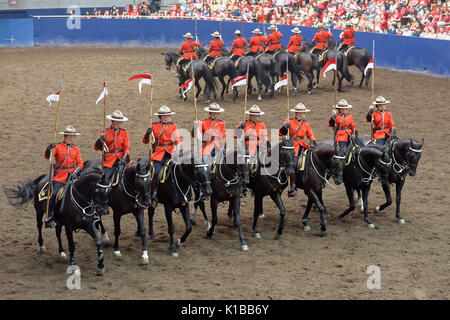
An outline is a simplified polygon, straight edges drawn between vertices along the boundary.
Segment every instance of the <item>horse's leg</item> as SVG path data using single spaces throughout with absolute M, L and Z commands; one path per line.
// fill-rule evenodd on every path
M 39 252 L 44 253 L 45 251 L 44 243 L 42 235 L 42 229 L 43 223 L 42 221 L 44 213 L 42 209 L 38 207 L 36 207 L 36 219 L 38 232 L 38 236 Z
M 360 89 L 362 85 L 365 78 L 364 72 L 362 72 L 362 75 L 361 80 L 359 86 Z
M 247 245 L 244 237 L 244 233 L 242 228 L 242 224 L 240 216 L 240 194 L 235 194 L 235 196 L 231 199 L 230 203 L 233 207 L 234 214 L 235 218 L 234 224 L 238 229 L 239 235 L 239 239 L 241 246 L 241 250 L 244 251 L 248 251 L 248 245 Z
M 178 255 L 175 244 L 174 243 L 173 237 L 174 233 L 174 226 L 172 216 L 172 209 L 167 206 L 164 206 L 166 219 L 167 221 L 168 226 L 169 242 L 169 249 L 173 257 L 178 257 Z
M 342 82 L 344 77 L 342 71 L 340 71 L 337 73 L 338 85 L 338 91 L 341 92 L 342 92 Z
M 323 193 L 321 189 L 319 193 L 318 192 L 318 197 L 320 201 L 321 202 L 324 209 L 325 214 L 328 214 L 327 210 L 324 204 L 322 197 Z
M 113 212 L 114 228 L 114 233 L 115 237 L 114 246 L 114 257 L 118 258 L 121 257 L 121 253 L 119 249 L 119 237 L 121 233 L 120 223 L 121 221 L 121 215 L 115 211 Z
M 263 211 L 263 197 L 257 193 L 255 191 L 254 200 L 254 217 L 252 229 L 253 229 L 254 236 L 259 239 L 260 237 L 261 239 L 261 235 L 259 232 L 257 228 L 257 222 L 258 218 Z
M 385 181 L 382 181 L 382 187 L 386 198 L 386 202 L 381 205 L 376 207 L 376 211 L 378 212 L 384 210 L 384 209 L 392 204 L 392 201 L 391 190 L 389 182 Z
M 293 95 L 295 96 L 297 92 L 297 76 L 292 73 L 291 74 L 291 81 L 293 85 L 293 92 L 294 90 Z
M 65 230 L 68 242 L 69 248 L 70 259 L 69 261 L 70 265 L 76 265 L 75 260 L 74 254 L 75 252 L 75 244 L 73 238 L 73 229 L 71 228 L 66 225 L 65 228 Z
M 230 77 L 227 82 L 226 87 L 226 91 L 225 91 L 228 95 L 229 91 L 229 85 L 232 80 L 231 81 L 231 77 Z
M 402 189 L 404 185 L 405 181 L 405 179 L 399 179 L 396 183 L 396 216 L 398 223 L 403 224 L 405 223 L 404 219 L 400 217 L 400 211 L 401 195 Z
M 176 243 L 178 245 L 176 246 L 181 246 L 181 244 L 185 242 L 192 230 L 192 226 L 190 222 L 189 215 L 189 204 L 187 204 L 180 208 L 185 224 L 185 232 L 180 239 L 178 239 Z
M 224 99 L 224 93 L 226 88 L 226 84 L 224 80 L 224 77 L 222 76 L 218 78 L 220 79 L 219 80 L 222 85 L 222 89 L 220 98 L 222 102 Z
M 64 250 L 61 238 L 62 226 L 61 224 L 57 224 L 55 228 L 56 235 L 58 243 L 58 250 L 59 254 L 62 259 L 66 259 L 67 257 L 64 251 Z
M 318 196 L 319 192 L 320 194 L 320 189 L 317 193 L 313 190 L 309 190 L 309 192 L 307 194 L 308 198 L 312 200 L 316 205 L 318 210 L 319 210 L 320 215 L 321 233 L 323 235 L 325 235 L 326 231 L 326 227 L 325 210 L 323 205 Z
M 96 224 L 96 228 L 100 230 L 101 231 L 102 239 L 103 243 L 106 244 L 110 240 L 105 228 L 103 224 L 102 220 L 99 220 Z
M 227 214 L 230 221 L 234 221 L 234 216 L 233 207 L 231 203 L 232 202 L 229 202 L 228 209 L 228 210 Z
M 281 235 L 285 226 L 285 218 L 286 214 L 285 207 L 281 199 L 281 194 L 278 192 L 274 193 L 273 192 L 270 196 L 273 201 L 277 206 L 280 211 L 280 218 L 279 227 L 277 231 L 276 238 L 280 238 Z
M 309 214 L 311 210 L 313 203 L 313 201 L 308 197 L 307 205 L 305 211 L 305 212 L 302 219 L 302 223 L 304 231 L 309 231 L 310 229 L 309 223 L 308 222 Z
M 146 233 L 144 221 L 144 210 L 141 208 L 139 208 L 138 211 L 133 213 L 138 223 L 138 228 L 140 231 L 141 240 L 142 248 L 142 254 L 141 258 L 142 260 L 142 264 L 148 264 L 149 262 L 147 244 Z
M 203 200 L 199 202 L 199 207 L 201 211 L 204 218 L 205 224 L 207 231 L 210 229 L 211 225 L 211 224 L 208 219 L 205 208 L 205 204 Z
M 367 226 L 371 228 L 375 228 L 375 227 L 368 217 L 368 196 L 370 189 L 370 184 L 366 185 L 365 184 L 362 188 L 362 193 L 364 209 L 364 221 L 369 225 Z
M 347 209 L 343 212 L 340 215 L 341 218 L 345 217 L 347 215 L 355 209 L 354 196 L 354 191 L 352 187 L 346 185 L 345 187 L 347 195 L 349 202 L 349 208 Z
M 152 240 L 156 239 L 154 231 L 154 225 L 153 220 L 155 209 L 156 208 L 149 207 L 148 210 L 149 227 L 149 231 L 148 233 L 150 237 Z
M 207 232 L 207 238 L 211 239 L 213 235 L 214 231 L 214 229 L 218 221 L 217 213 L 218 203 L 218 202 L 215 198 L 214 200 L 211 196 L 210 203 L 211 211 L 212 215 L 211 226 Z
M 87 231 L 93 238 L 96 244 L 97 248 L 98 260 L 97 271 L 97 275 L 101 276 L 102 275 L 104 274 L 105 270 L 104 261 L 103 244 L 101 238 L 99 237 L 99 233 L 94 223 L 91 223 L 88 227 Z

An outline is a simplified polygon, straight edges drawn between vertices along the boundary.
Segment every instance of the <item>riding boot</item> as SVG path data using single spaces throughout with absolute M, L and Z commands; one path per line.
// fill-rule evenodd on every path
M 157 193 L 159 184 L 157 180 L 152 180 L 151 187 L 152 192 L 151 197 L 151 205 L 149 205 L 153 208 L 156 208 L 158 203 Z
M 53 219 L 55 203 L 55 197 L 53 196 L 51 196 L 49 205 L 48 216 L 45 220 L 44 222 L 45 224 L 45 228 L 54 228 L 55 226 L 54 220 Z
M 181 66 L 179 63 L 176 67 L 176 76 L 178 79 L 181 75 Z
M 289 190 L 288 191 L 288 197 L 294 197 L 294 193 L 296 189 L 296 174 L 295 172 L 290 174 L 289 178 L 291 186 Z
M 245 198 L 246 196 L 247 188 L 245 183 L 242 183 L 241 186 L 241 198 Z

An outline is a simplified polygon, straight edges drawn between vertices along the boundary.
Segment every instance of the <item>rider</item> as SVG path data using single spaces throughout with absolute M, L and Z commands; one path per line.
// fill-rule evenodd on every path
M 292 53 L 293 54 L 302 50 L 301 45 L 302 41 L 303 43 L 303 38 L 300 34 L 301 32 L 299 28 L 297 27 L 296 27 L 290 31 L 295 34 L 292 36 L 291 37 L 288 46 L 288 52 Z
M 120 164 L 125 165 L 130 161 L 129 155 L 130 149 L 130 145 L 129 136 L 127 130 L 121 127 L 123 122 L 127 121 L 129 118 L 124 117 L 121 111 L 115 110 L 111 115 L 107 115 L 107 119 L 111 120 L 111 126 L 104 132 L 103 130 L 99 134 L 100 136 L 94 144 L 94 150 L 104 150 L 104 160 L 103 165 L 104 169 L 104 173 L 107 179 L 110 179 Z
M 335 127 L 336 129 L 335 141 L 338 147 L 342 150 L 346 149 L 350 142 L 349 136 L 352 140 L 356 140 L 358 135 L 357 128 L 354 122 L 352 115 L 348 113 L 348 109 L 352 108 L 345 99 L 341 99 L 335 107 L 338 111 L 334 110 L 328 124 L 329 127 Z
M 352 23 L 350 21 L 346 23 L 346 29 L 341 33 L 340 37 L 342 42 L 338 48 L 338 50 L 343 51 L 348 47 L 353 46 L 356 41 L 355 42 L 354 36 L 356 32 L 353 28 L 352 25 Z
M 195 51 L 195 47 L 199 47 L 200 46 L 200 42 L 195 42 L 191 40 L 189 40 L 193 38 L 192 34 L 188 32 L 184 36 L 185 40 L 182 44 L 179 50 L 179 54 L 182 54 L 182 57 L 178 60 L 177 65 L 177 76 L 180 76 L 181 72 L 181 66 L 188 62 L 192 59 L 196 60 L 197 59 L 197 55 Z
M 279 130 L 279 136 L 287 135 L 289 131 L 289 135 L 294 141 L 294 167 L 295 171 L 290 176 L 290 181 L 291 187 L 288 192 L 288 197 L 293 197 L 296 187 L 295 183 L 296 179 L 297 164 L 302 151 L 309 148 L 314 149 L 316 145 L 316 139 L 309 123 L 306 119 L 306 113 L 311 111 L 302 104 L 303 103 L 299 103 L 294 107 L 296 108 L 289 110 L 295 113 L 295 117 L 284 121 L 283 126 Z M 310 142 L 311 147 L 304 141 L 305 135 Z
M 233 41 L 231 49 L 232 56 L 230 58 L 234 61 L 236 61 L 239 57 L 244 56 L 245 56 L 246 52 L 245 50 L 245 46 L 247 46 L 247 42 L 245 38 L 241 37 L 241 33 L 240 30 L 236 30 L 234 34 L 236 39 Z
M 224 149 L 226 141 L 226 129 L 225 122 L 219 118 L 220 113 L 224 112 L 224 109 L 220 107 L 217 103 L 213 102 L 207 107 L 203 109 L 209 113 L 209 117 L 199 122 L 199 129 L 202 135 L 202 155 L 207 155 L 213 157 L 220 151 Z
M 373 103 L 378 109 L 374 111 L 372 104 L 369 108 L 369 111 L 366 117 L 366 122 L 373 122 L 373 128 L 374 132 L 373 136 L 374 142 L 378 145 L 384 145 L 390 136 L 391 137 L 396 136 L 396 131 L 395 126 L 391 112 L 387 110 L 386 104 L 391 103 L 383 97 L 379 95 Z
M 283 36 L 278 30 L 277 32 L 277 28 L 275 25 L 271 25 L 268 29 L 272 32 L 267 36 L 267 44 L 268 46 L 265 53 L 272 54 L 282 49 L 281 46 L 280 40 Z
M 323 25 L 324 24 L 320 23 L 317 26 L 318 30 L 319 30 L 315 35 L 312 41 L 312 45 L 313 44 L 317 41 L 318 42 L 311 52 L 312 53 L 317 53 L 327 48 L 328 46 L 327 39 L 333 37 L 333 35 L 329 32 L 323 30 Z
M 53 156 L 55 160 L 53 165 L 54 173 L 52 181 L 52 190 L 49 207 L 49 213 L 48 218 L 45 219 L 45 228 L 53 228 L 54 224 L 53 220 L 55 200 L 56 195 L 62 186 L 63 187 L 68 179 L 69 175 L 75 176 L 83 167 L 83 161 L 78 147 L 73 144 L 76 135 L 81 135 L 70 125 L 65 128 L 64 132 L 58 132 L 64 135 L 63 141 L 59 143 L 51 143 L 45 151 L 44 158 L 49 159 L 51 151 L 54 149 Z
M 221 57 L 223 55 L 222 53 L 222 49 L 225 45 L 223 41 L 219 32 L 216 31 L 212 34 L 211 35 L 215 38 L 210 42 L 209 53 L 205 58 L 205 62 L 208 64 L 217 57 Z
M 152 145 L 152 151 L 151 158 L 154 168 L 154 172 L 152 184 L 152 207 L 156 207 L 157 202 L 157 189 L 159 182 L 158 176 L 160 171 L 175 152 L 182 139 L 179 134 L 176 124 L 171 121 L 171 116 L 175 114 L 168 106 L 161 106 L 158 111 L 154 115 L 158 116 L 159 120 L 158 122 L 154 122 L 151 127 L 149 127 L 143 138 L 143 143 L 147 145 L 150 141 L 150 134 L 152 137 L 151 141 Z
M 249 50 L 247 54 L 249 56 L 255 56 L 263 52 L 264 52 L 264 45 L 267 41 L 267 38 L 261 35 L 261 31 L 257 28 L 252 31 L 255 35 L 250 39 L 249 44 Z

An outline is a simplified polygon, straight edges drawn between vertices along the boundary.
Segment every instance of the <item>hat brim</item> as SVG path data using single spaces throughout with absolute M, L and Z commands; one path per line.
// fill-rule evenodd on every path
M 123 122 L 128 121 L 128 118 L 127 117 L 123 117 L 122 119 L 113 118 L 112 115 L 107 115 L 106 118 L 112 121 L 116 121 Z
M 261 111 L 259 113 L 255 113 L 248 111 L 246 111 L 246 114 L 251 115 L 264 115 L 265 113 Z
M 175 112 L 171 112 L 169 113 L 162 113 L 164 114 L 158 113 L 154 113 L 155 116 L 165 116 L 177 114 Z
M 205 111 L 215 113 L 221 113 L 225 111 L 223 108 L 219 108 L 219 110 L 213 110 L 208 108 L 210 107 L 208 107 L 204 108 Z
M 374 105 L 381 105 L 391 103 L 389 102 L 391 101 L 387 100 L 383 102 L 378 102 L 374 101 L 373 104 Z
M 191 35 L 183 35 L 184 38 L 190 38 L 190 39 L 194 37 Z
M 297 33 L 301 33 L 301 31 L 300 30 L 296 30 L 292 29 L 291 32 L 296 34 Z
M 63 132 L 58 132 L 59 134 L 64 135 L 77 136 L 81 134 L 77 132 L 69 132 L 71 133 Z
M 291 109 L 290 112 L 310 112 L 310 109 L 306 109 L 302 110 Z
M 347 109 L 352 108 L 352 105 L 342 106 L 335 105 L 334 107 L 337 109 Z

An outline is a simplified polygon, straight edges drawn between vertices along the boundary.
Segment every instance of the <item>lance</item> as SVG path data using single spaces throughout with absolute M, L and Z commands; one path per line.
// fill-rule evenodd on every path
M 54 164 L 53 150 L 51 150 L 50 155 L 50 162 L 49 175 L 48 190 L 47 194 L 46 211 L 46 218 L 48 218 L 49 210 L 49 206 L 52 189 L 53 173 L 53 162 Z M 62 72 L 62 75 L 59 90 L 59 96 L 56 114 L 53 135 L 53 143 L 56 143 L 56 135 L 58 123 L 59 114 L 60 110 L 61 100 L 62 91 L 64 79 L 64 72 Z
M 288 57 L 286 57 L 286 76 L 287 80 L 286 89 L 286 93 L 287 101 L 286 105 L 287 111 L 286 109 L 287 115 L 287 120 L 289 123 L 289 106 L 290 102 L 289 91 L 289 78 L 288 61 Z M 289 131 L 288 129 L 287 136 L 289 139 Z
M 106 94 L 104 94 L 103 101 L 103 112 L 104 110 L 103 117 L 103 133 L 106 134 Z M 104 171 L 105 152 L 105 148 L 103 146 L 102 151 L 102 171 Z M 107 76 L 106 68 L 105 66 L 104 75 L 104 88 L 106 88 Z
M 195 17 L 195 32 L 196 42 L 198 42 L 197 29 L 198 19 L 199 18 Z
M 371 99 L 372 97 L 371 103 L 373 103 L 374 99 L 374 92 L 375 74 L 375 40 L 373 40 L 373 55 L 372 53 L 373 61 L 372 75 L 371 92 Z M 373 142 L 374 134 L 373 117 L 373 113 L 372 112 L 371 121 L 371 139 Z
M 150 113 L 150 120 L 149 125 L 150 129 L 152 127 L 153 111 L 153 83 L 154 79 L 153 70 L 153 64 L 152 62 L 151 73 L 150 94 L 150 105 L 149 109 Z M 152 144 L 152 140 L 150 136 L 149 139 L 149 166 L 151 169 L 151 162 Z
M 199 141 L 199 148 L 201 144 L 201 136 L 199 133 L 199 128 L 198 115 L 197 108 L 196 89 L 195 82 L 194 65 L 192 57 L 191 56 L 192 78 L 193 93 L 194 107 L 195 120 L 194 123 L 194 139 Z
M 249 78 L 248 80 L 249 74 L 249 64 L 250 64 L 249 62 L 247 66 L 246 77 L 246 81 L 245 92 L 244 101 L 243 118 L 244 123 L 245 121 L 245 114 L 247 106 L 247 102 L 248 86 Z
M 334 110 L 336 110 L 337 100 L 337 65 L 338 61 L 337 56 L 337 47 L 335 56 L 336 60 L 336 68 L 334 71 Z M 337 130 L 336 125 L 337 113 L 336 115 L 335 124 L 333 129 L 334 135 L 333 143 L 335 147 L 335 151 L 336 149 L 336 138 Z

